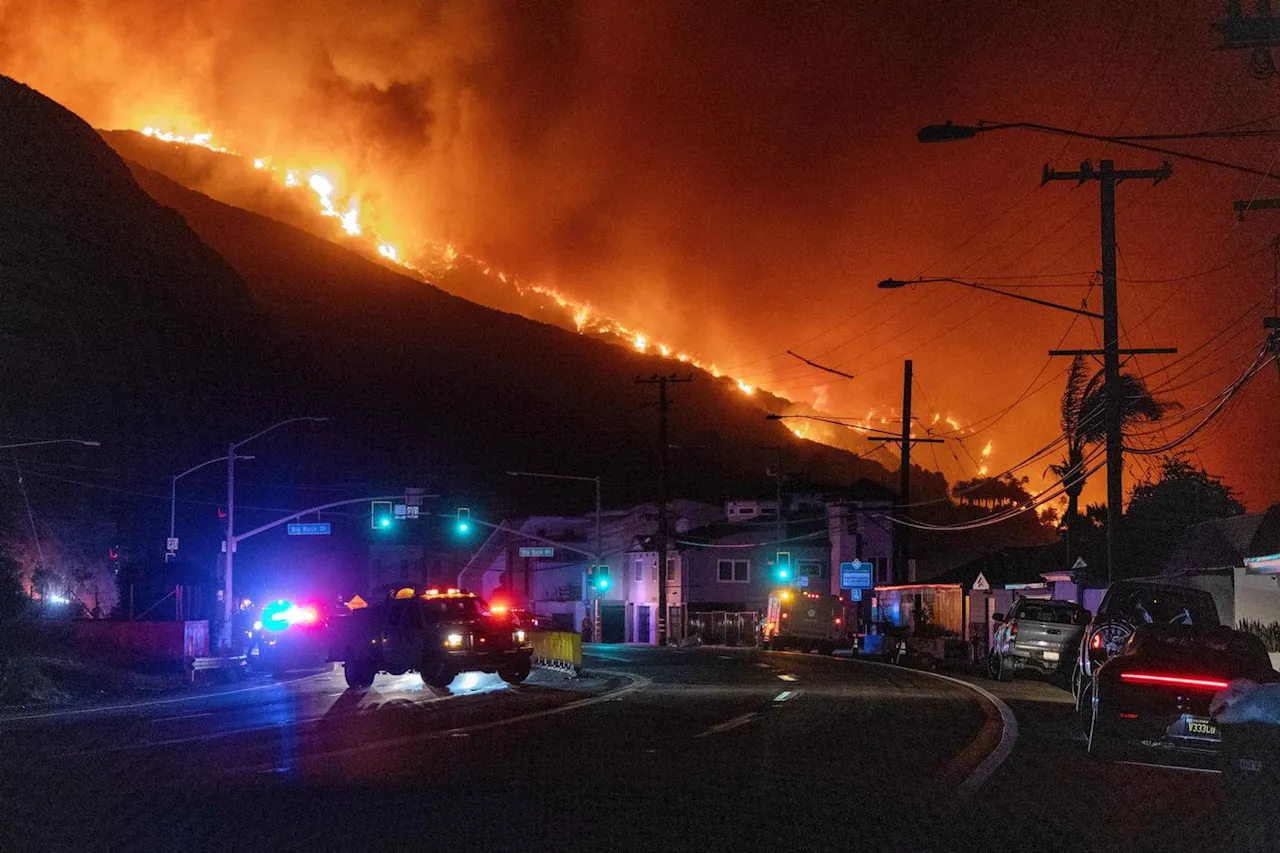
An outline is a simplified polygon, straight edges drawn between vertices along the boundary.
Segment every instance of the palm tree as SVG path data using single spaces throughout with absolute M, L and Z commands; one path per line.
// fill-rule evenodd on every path
M 1067 456 L 1062 462 L 1050 465 L 1049 469 L 1063 484 L 1068 500 L 1064 520 L 1068 568 L 1073 562 L 1073 527 L 1078 516 L 1078 501 L 1086 482 L 1085 458 L 1088 448 L 1102 443 L 1106 437 L 1106 387 L 1104 371 L 1099 370 L 1088 376 L 1084 357 L 1077 355 L 1072 361 L 1061 402 L 1061 423 L 1067 442 Z M 1119 376 L 1121 393 L 1121 428 L 1140 421 L 1156 421 L 1178 406 L 1176 402 L 1157 400 L 1151 395 L 1142 378 L 1128 373 Z

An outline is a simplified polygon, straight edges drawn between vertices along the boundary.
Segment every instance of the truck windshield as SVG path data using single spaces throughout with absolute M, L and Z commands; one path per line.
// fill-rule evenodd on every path
M 470 597 L 464 598 L 442 598 L 425 599 L 423 606 L 426 612 L 432 614 L 454 616 L 474 616 L 479 614 L 481 610 L 479 599 Z

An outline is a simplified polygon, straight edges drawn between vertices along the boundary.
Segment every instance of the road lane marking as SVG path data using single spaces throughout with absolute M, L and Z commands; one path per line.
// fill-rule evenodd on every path
M 916 675 L 947 681 L 977 693 L 989 703 L 999 714 L 1001 732 L 998 742 L 980 763 L 970 771 L 966 777 L 955 786 L 948 800 L 954 804 L 968 799 L 985 783 L 994 772 L 1011 754 L 1018 737 L 1018 724 L 1012 710 L 999 698 L 981 686 L 948 675 L 913 669 L 905 671 Z M 991 718 L 988 718 L 978 733 L 971 741 L 944 769 L 940 777 L 960 772 L 959 766 L 982 741 L 990 736 Z M 836 659 L 842 662 L 889 669 L 904 672 L 903 668 L 892 664 L 852 659 Z
M 603 675 L 629 680 L 629 684 L 607 693 L 570 702 L 564 705 L 489 722 L 472 724 L 439 731 L 386 739 L 371 743 L 329 751 L 308 753 L 304 759 L 311 761 L 356 755 L 367 752 L 397 748 L 501 727 L 531 720 L 565 713 L 621 697 L 640 690 L 652 683 L 649 678 L 629 673 L 599 670 Z M 228 773 L 249 771 L 257 773 L 268 771 L 280 765 L 273 763 L 226 769 Z
M 769 669 L 771 670 L 775 668 L 771 665 L 763 662 L 758 664 L 757 662 L 756 667 L 765 669 Z
M 783 691 L 773 698 L 773 702 L 782 702 L 786 701 L 793 696 L 793 692 L 788 690 L 789 691 Z
M 713 726 L 694 736 L 695 739 L 702 738 L 734 729 L 750 723 L 759 716 L 757 712 L 750 712 Z
M 274 681 L 264 684 L 213 693 L 177 697 L 124 704 L 106 705 L 11 716 L 0 716 L 0 727 L 6 723 L 96 713 L 109 713 L 183 702 L 218 699 L 228 696 L 304 683 L 331 673 L 318 673 L 313 675 L 286 681 Z
M 780 680 L 789 682 L 793 682 L 798 680 L 796 676 L 789 674 L 781 674 L 777 676 Z
M 1180 772 L 1184 772 L 1208 774 L 1222 774 L 1221 770 L 1205 768 L 1200 768 L 1176 766 L 1134 761 L 1119 761 L 1115 763 L 1133 766 L 1144 767 Z
M 213 711 L 203 713 L 184 715 L 179 715 L 161 718 L 152 719 L 147 722 L 157 723 L 180 720 L 194 719 L 202 717 L 213 716 Z

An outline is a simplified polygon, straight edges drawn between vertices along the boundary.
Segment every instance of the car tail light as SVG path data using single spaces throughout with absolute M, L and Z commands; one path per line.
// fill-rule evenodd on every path
M 1121 680 L 1135 683 L 1165 685 L 1218 691 L 1226 689 L 1228 682 L 1216 679 L 1162 674 L 1139 673 L 1125 672 L 1120 675 Z
M 1018 631 L 1018 627 L 1017 623 L 1013 623 L 1010 625 L 1009 636 L 1011 641 L 1016 639 Z
M 1092 636 L 1090 643 L 1090 650 L 1099 651 L 1103 648 L 1101 633 L 1095 632 Z
M 838 626 L 842 624 L 842 620 L 839 616 L 834 619 L 834 623 L 837 627 Z

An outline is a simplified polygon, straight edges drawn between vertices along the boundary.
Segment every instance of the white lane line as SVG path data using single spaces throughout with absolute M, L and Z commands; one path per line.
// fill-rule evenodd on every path
M 202 717 L 212 716 L 213 712 L 184 715 L 179 715 L 153 719 L 147 722 L 157 723 L 180 720 L 194 719 Z
M 1119 761 L 1115 763 L 1133 766 L 1144 767 L 1181 772 L 1209 774 L 1222 774 L 1221 770 L 1214 769 L 1174 766 L 1135 761 Z
M 731 656 L 727 655 L 718 655 L 716 656 L 720 659 L 727 660 L 731 660 L 735 659 Z
M 757 663 L 755 667 L 766 669 L 773 669 L 774 667 L 767 663 Z
M 564 713 L 608 701 L 642 689 L 650 684 L 651 680 L 642 676 L 614 671 L 596 670 L 607 676 L 630 680 L 628 685 L 601 695 L 573 701 L 564 705 L 532 712 L 505 719 L 468 725 L 445 730 L 398 737 L 347 748 L 307 754 L 306 761 L 356 755 L 367 752 L 396 748 L 505 726 Z M 279 767 L 278 762 L 248 767 L 228 768 L 227 773 L 248 771 L 263 772 Z
M 773 702 L 782 702 L 786 701 L 793 696 L 793 692 L 788 690 L 789 691 L 783 691 L 773 698 Z
M 713 726 L 694 736 L 696 738 L 702 738 L 734 729 L 750 723 L 758 716 L 757 712 L 750 712 Z
M 777 676 L 780 680 L 789 682 L 793 682 L 798 680 L 796 676 L 789 674 L 781 674 Z
M 107 713 L 179 703 L 205 700 L 210 701 L 224 697 L 307 682 L 331 673 L 318 673 L 314 675 L 287 681 L 281 681 L 213 693 L 177 697 L 124 704 L 108 705 L 11 716 L 0 716 L 0 725 L 11 722 L 98 713 Z

